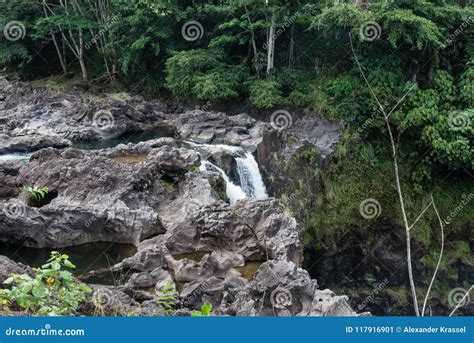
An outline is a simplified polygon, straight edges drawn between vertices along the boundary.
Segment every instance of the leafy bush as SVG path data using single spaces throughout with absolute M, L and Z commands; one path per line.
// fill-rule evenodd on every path
M 175 53 L 166 63 L 166 85 L 176 97 L 183 99 L 186 98 L 192 98 L 204 100 L 213 100 L 230 98 L 238 95 L 238 91 L 239 83 L 242 78 L 242 73 L 238 67 L 227 65 L 224 61 L 224 55 L 216 51 L 204 50 L 190 50 Z
M 18 307 L 23 310 L 31 314 L 43 316 L 48 315 L 71 315 L 75 314 L 81 302 L 86 301 L 86 295 L 92 291 L 87 285 L 75 281 L 72 273 L 62 269 L 75 267 L 69 260 L 69 256 L 53 251 L 49 260 L 40 268 L 34 269 L 35 274 L 34 278 L 27 274 L 12 274 L 3 284 L 12 285 L 12 289 L 0 289 L 0 298 L 2 302 L 4 310 L 10 310 Z
M 275 81 L 271 80 L 260 80 L 253 83 L 250 87 L 250 97 L 253 103 L 259 108 L 264 108 L 268 109 L 274 107 L 282 102 L 282 94 L 280 88 L 281 87 L 279 83 Z

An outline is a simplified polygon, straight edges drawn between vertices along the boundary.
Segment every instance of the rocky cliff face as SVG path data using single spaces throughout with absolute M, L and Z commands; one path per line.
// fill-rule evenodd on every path
M 337 296 L 329 290 L 320 290 L 317 284 L 301 266 L 303 246 L 303 227 L 284 213 L 279 201 L 273 198 L 239 200 L 233 205 L 228 203 L 222 174 L 201 168 L 203 159 L 211 161 L 226 173 L 231 173 L 236 158 L 230 152 L 217 146 L 197 147 L 187 142 L 236 145 L 252 152 L 262 161 L 268 161 L 274 150 L 284 146 L 284 134 L 244 114 L 230 117 L 222 113 L 195 111 L 178 114 L 167 114 L 159 111 L 160 105 L 135 98 L 128 101 L 115 101 L 102 95 L 115 122 L 106 130 L 86 124 L 103 105 L 87 105 L 80 94 L 58 94 L 54 97 L 51 90 L 33 90 L 23 84 L 13 85 L 2 79 L 5 102 L 0 118 L 4 135 L 0 137 L 0 151 L 12 153 L 21 145 L 21 150 L 35 151 L 26 163 L 0 161 L 0 214 L 0 241 L 18 243 L 34 248 L 42 247 L 57 248 L 91 242 L 131 243 L 138 247 L 136 254 L 113 266 L 112 271 L 126 276 L 126 283 L 112 287 L 94 286 L 111 314 L 123 311 L 139 315 L 159 314 L 159 305 L 156 300 L 167 286 L 178 292 L 176 315 L 187 315 L 206 301 L 212 302 L 217 315 L 355 315 L 344 296 Z M 87 151 L 66 147 L 76 140 L 103 138 L 110 134 L 115 137 L 128 130 L 154 129 L 164 127 L 177 133 L 175 138 L 160 138 L 134 144 L 121 144 L 109 149 Z M 33 203 L 17 192 L 20 185 L 49 186 L 48 196 Z M 16 270 L 8 259 L 0 259 L 0 264 Z

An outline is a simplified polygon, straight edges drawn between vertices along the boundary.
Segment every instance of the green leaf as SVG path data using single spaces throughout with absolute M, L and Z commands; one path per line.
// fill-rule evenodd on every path
M 210 316 L 210 315 L 212 311 L 212 304 L 208 302 L 207 302 L 201 305 L 201 311 L 203 316 Z

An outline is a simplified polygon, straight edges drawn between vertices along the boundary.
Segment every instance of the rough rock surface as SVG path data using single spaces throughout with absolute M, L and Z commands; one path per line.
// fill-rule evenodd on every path
M 241 114 L 234 116 L 228 116 L 223 113 L 215 112 L 207 112 L 199 110 L 188 112 L 179 115 L 174 123 L 181 138 L 186 139 L 190 139 L 198 143 L 209 143 L 218 144 L 220 143 L 241 146 L 253 151 L 262 140 L 263 132 L 269 126 L 262 122 L 257 121 L 246 114 Z
M 215 315 L 354 315 L 345 297 L 340 297 L 328 290 L 319 290 L 317 284 L 301 266 L 303 252 L 303 228 L 292 218 L 286 215 L 277 199 L 243 199 L 230 206 L 221 192 L 225 189 L 224 179 L 218 174 L 199 170 L 202 159 L 208 159 L 230 174 L 234 168 L 234 155 L 227 149 L 222 149 L 215 144 L 237 145 L 255 153 L 260 161 L 267 161 L 274 152 L 297 153 L 285 150 L 286 132 L 273 130 L 269 124 L 258 121 L 245 114 L 230 117 L 222 113 L 197 111 L 168 114 L 160 103 L 147 102 L 138 97 L 123 99 L 102 95 L 89 100 L 90 94 L 70 92 L 66 94 L 48 89 L 33 89 L 25 84 L 10 82 L 0 78 L 2 91 L 0 105 L 0 127 L 4 133 L 0 138 L 0 153 L 40 150 L 32 154 L 27 164 L 10 161 L 0 163 L 0 240 L 11 243 L 21 243 L 26 246 L 55 248 L 92 242 L 132 243 L 137 247 L 137 253 L 114 266 L 111 270 L 125 277 L 124 285 L 108 286 L 93 285 L 94 294 L 85 313 L 112 315 L 153 315 L 169 313 L 159 302 L 171 292 L 176 304 L 171 310 L 178 315 L 188 315 L 206 301 L 212 302 Z M 66 147 L 73 141 L 101 139 L 118 136 L 129 130 L 150 130 L 164 125 L 177 130 L 180 138 L 161 138 L 135 144 L 121 144 L 109 149 L 86 151 Z M 329 154 L 337 129 L 313 122 L 306 124 L 300 139 L 305 145 L 318 146 Z M 17 192 L 21 185 L 49 187 L 49 194 L 42 200 L 32 204 Z M 113 117 L 112 125 L 100 126 L 94 117 L 98 112 Z M 0 259 L 4 270 L 22 272 L 16 264 Z M 183 140 L 215 145 L 211 147 L 198 147 Z
M 1 284 L 12 274 L 24 274 L 33 275 L 33 272 L 31 268 L 21 263 L 17 263 L 8 258 L 8 257 L 0 255 L 0 284 Z
M 165 215 L 174 216 L 180 215 L 172 205 L 179 203 L 174 199 L 176 191 L 167 188 L 169 184 L 186 173 L 187 169 L 195 169 L 199 164 L 199 155 L 192 150 L 167 146 L 163 146 L 150 151 L 149 157 L 144 163 L 134 164 L 121 163 L 109 158 L 101 157 L 94 153 L 74 149 L 58 150 L 51 148 L 41 150 L 32 156 L 29 164 L 20 169 L 16 184 L 41 187 L 47 184 L 52 200 L 38 208 L 21 204 L 20 198 L 16 199 L 16 212 L 0 218 L 0 240 L 19 241 L 26 240 L 25 245 L 35 247 L 60 247 L 100 241 L 137 244 L 143 239 L 163 232 L 177 223 Z M 196 190 L 196 200 L 204 204 L 213 202 L 212 188 L 205 178 L 196 177 L 192 182 Z M 0 203 L 0 208 L 6 212 L 10 210 L 11 200 Z M 185 193 L 190 186 L 188 181 L 184 180 Z M 180 197 L 182 203 L 186 198 Z
M 0 136 L 0 153 L 19 151 L 33 151 L 46 147 L 64 147 L 69 145 L 73 142 L 89 140 L 99 140 L 117 137 L 126 132 L 142 130 L 153 130 L 159 128 L 169 128 L 168 121 L 171 117 L 165 114 L 167 108 L 160 102 L 148 102 L 140 97 L 108 96 L 104 94 L 93 94 L 71 91 L 67 92 L 46 88 L 33 88 L 26 83 L 9 81 L 0 76 L 1 99 L 0 104 L 0 129 L 4 134 Z

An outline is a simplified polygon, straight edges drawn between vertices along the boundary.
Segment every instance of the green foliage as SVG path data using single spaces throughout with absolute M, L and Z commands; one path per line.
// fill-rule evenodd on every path
M 43 200 L 45 196 L 46 196 L 49 190 L 50 189 L 46 186 L 40 187 L 23 186 L 22 189 L 22 193 L 26 194 L 29 198 L 38 201 Z
M 260 80 L 253 83 L 250 87 L 250 97 L 253 103 L 259 108 L 270 108 L 274 107 L 282 102 L 282 94 L 280 89 L 280 85 L 278 82 L 270 80 Z
M 163 286 L 157 293 L 157 297 L 156 301 L 160 307 L 158 311 L 162 315 L 170 315 L 174 312 L 173 308 L 177 305 L 177 300 L 178 294 L 175 289 L 174 285 L 170 282 L 166 282 Z
M 35 275 L 32 277 L 27 274 L 13 274 L 3 283 L 12 286 L 11 289 L 0 289 L 0 295 L 5 310 L 9 310 L 17 307 L 31 314 L 43 316 L 50 315 L 71 315 L 75 314 L 81 302 L 86 301 L 86 295 L 92 292 L 90 288 L 84 284 L 77 282 L 71 273 L 63 268 L 76 268 L 69 260 L 69 256 L 53 251 L 49 260 L 40 268 L 34 270 Z
M 189 97 L 209 101 L 234 97 L 238 95 L 239 82 L 242 76 L 242 72 L 236 67 L 228 66 L 224 61 L 224 55 L 218 51 L 202 50 L 189 50 L 187 51 L 177 52 L 170 57 L 166 63 L 166 85 L 173 93 L 176 97 L 184 99 Z
M 212 314 L 212 304 L 208 302 L 206 302 L 201 305 L 201 310 L 199 311 L 192 311 L 192 314 L 190 314 L 194 317 L 203 317 L 211 316 Z

